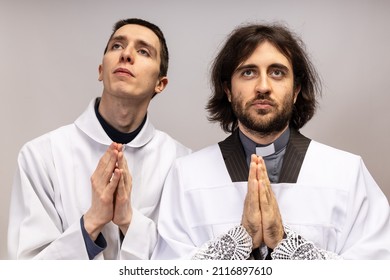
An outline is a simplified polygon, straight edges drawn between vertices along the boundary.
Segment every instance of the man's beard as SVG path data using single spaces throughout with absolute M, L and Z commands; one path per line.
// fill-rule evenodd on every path
M 254 99 L 246 103 L 244 107 L 241 106 L 240 100 L 232 99 L 232 107 L 233 111 L 237 118 L 240 123 L 248 129 L 254 132 L 265 136 L 274 134 L 282 131 L 286 128 L 290 121 L 292 115 L 293 109 L 294 104 L 292 98 L 286 97 L 281 105 L 277 104 L 266 95 L 259 95 Z M 252 103 L 257 100 L 268 100 L 273 105 L 271 109 L 256 109 L 256 115 L 254 115 L 254 111 L 252 109 L 252 115 L 249 111 Z M 275 115 L 270 116 L 271 111 Z

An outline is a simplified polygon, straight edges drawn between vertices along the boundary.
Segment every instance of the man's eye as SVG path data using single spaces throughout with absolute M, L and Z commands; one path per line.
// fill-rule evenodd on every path
M 250 77 L 254 75 L 254 71 L 252 70 L 246 70 L 242 72 L 242 76 L 246 77 Z
M 114 43 L 111 48 L 111 49 L 115 50 L 120 49 L 122 48 L 121 44 L 117 43 Z
M 286 75 L 284 71 L 276 69 L 271 72 L 271 76 L 272 76 L 276 78 L 281 78 L 285 76 Z
M 142 55 L 146 56 L 150 56 L 148 51 L 144 49 L 140 49 L 138 52 Z

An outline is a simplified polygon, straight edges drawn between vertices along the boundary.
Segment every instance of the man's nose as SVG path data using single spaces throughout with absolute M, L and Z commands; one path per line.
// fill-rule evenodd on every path
M 270 87 L 270 83 L 267 76 L 265 75 L 263 75 L 258 78 L 258 79 L 255 90 L 256 90 L 256 92 L 264 94 L 267 93 L 269 93 L 271 88 Z
M 133 54 L 133 50 L 132 52 L 131 48 L 127 48 L 123 49 L 123 50 L 121 54 L 121 61 L 131 63 L 135 62 L 134 61 Z

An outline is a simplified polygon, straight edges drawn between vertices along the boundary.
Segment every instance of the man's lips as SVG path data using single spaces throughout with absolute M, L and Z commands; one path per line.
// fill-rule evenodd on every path
M 266 100 L 256 100 L 254 101 L 253 101 L 251 105 L 259 108 L 266 108 L 273 107 L 274 105 L 272 101 Z
M 116 69 L 115 69 L 113 73 L 115 74 L 127 76 L 135 77 L 133 73 L 129 70 L 125 68 L 118 68 Z

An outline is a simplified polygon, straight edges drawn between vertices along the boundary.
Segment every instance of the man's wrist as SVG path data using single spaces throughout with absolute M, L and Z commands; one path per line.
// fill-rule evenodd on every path
M 97 238 L 103 227 L 103 226 L 97 224 L 91 221 L 93 220 L 88 212 L 84 214 L 84 227 L 86 231 L 92 240 L 95 241 Z

